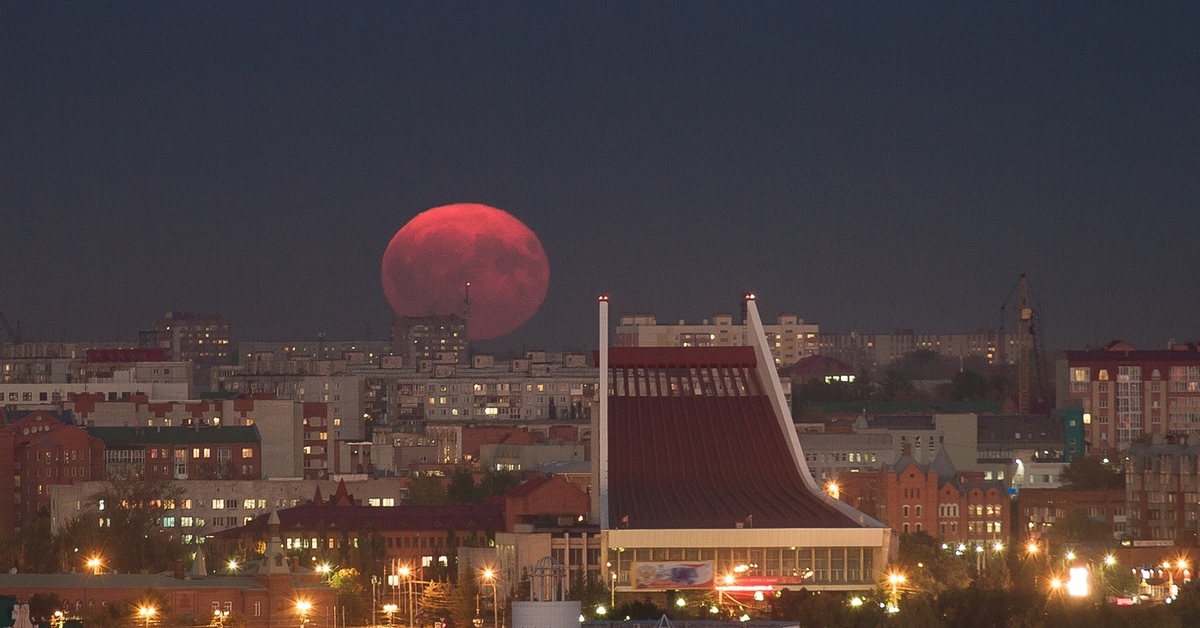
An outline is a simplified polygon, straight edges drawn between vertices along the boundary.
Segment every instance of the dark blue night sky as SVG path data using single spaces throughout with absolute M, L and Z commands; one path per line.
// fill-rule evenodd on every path
M 394 231 L 423 209 L 452 202 L 481 202 L 509 210 L 540 235 L 552 266 L 550 292 L 540 312 L 519 331 L 484 348 L 594 346 L 596 294 L 611 292 L 615 311 L 694 321 L 737 308 L 741 292 L 755 290 L 765 316 L 790 310 L 828 330 L 959 332 L 1000 325 L 1000 307 L 1022 271 L 1029 275 L 1044 318 L 1047 348 L 1094 346 L 1119 337 L 1147 347 L 1200 338 L 1200 9 L 1196 3 L 642 3 L 435 3 L 0 2 L 0 311 L 22 322 L 28 338 L 132 339 L 167 309 L 223 313 L 233 320 L 238 339 L 385 338 L 390 313 L 379 284 L 380 255 Z

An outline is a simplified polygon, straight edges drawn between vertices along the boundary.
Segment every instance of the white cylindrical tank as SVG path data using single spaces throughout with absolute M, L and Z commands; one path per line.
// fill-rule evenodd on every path
M 513 628 L 578 628 L 580 624 L 581 606 L 580 601 L 513 601 L 512 606 Z

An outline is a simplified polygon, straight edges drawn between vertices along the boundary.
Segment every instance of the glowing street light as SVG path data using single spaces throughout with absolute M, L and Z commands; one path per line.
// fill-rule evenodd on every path
M 602 604 L 597 606 L 596 611 L 596 615 L 602 617 L 607 614 L 607 608 Z
M 391 626 L 393 625 L 393 617 L 394 613 L 398 610 L 398 605 L 389 603 L 384 605 L 383 609 L 388 619 L 388 625 Z
M 1116 564 L 1116 560 L 1115 555 L 1109 554 L 1105 556 L 1103 563 L 1107 566 L 1112 566 Z
M 152 605 L 143 605 L 138 608 L 138 614 L 144 621 L 144 626 L 148 628 L 151 620 L 156 615 L 157 611 L 156 607 Z
M 494 619 L 493 628 L 499 628 L 498 611 L 499 604 L 497 590 L 497 574 L 492 568 L 488 567 L 482 573 L 483 580 L 487 583 L 491 585 L 493 594 L 493 605 Z
M 835 499 L 840 499 L 840 487 L 836 481 L 831 480 L 826 484 L 825 489 L 828 494 Z
M 1076 558 L 1076 554 L 1072 551 L 1067 551 L 1065 555 L 1066 560 L 1071 561 L 1072 561 Z
M 300 628 L 303 628 L 309 622 L 308 615 L 313 607 L 310 601 L 301 599 L 297 601 L 295 605 L 296 612 L 300 617 Z
M 239 562 L 235 559 L 230 559 L 227 564 L 228 571 L 231 573 L 237 573 L 240 566 Z
M 98 555 L 93 555 L 86 560 L 86 565 L 93 575 L 99 575 L 103 565 L 102 557 Z
M 218 628 L 223 628 L 230 612 L 226 610 L 214 609 L 213 613 L 214 617 L 214 622 Z
M 1037 543 L 1032 541 L 1027 544 L 1026 549 L 1027 553 L 1032 556 L 1037 554 L 1039 551 L 1039 547 Z
M 887 579 L 891 588 L 887 611 L 890 613 L 898 612 L 898 587 L 906 582 L 906 578 L 904 574 L 897 572 L 888 573 Z

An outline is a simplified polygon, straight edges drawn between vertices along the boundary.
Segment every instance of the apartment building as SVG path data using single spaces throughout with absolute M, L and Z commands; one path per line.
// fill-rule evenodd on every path
M 1125 341 L 1116 341 L 1098 350 L 1064 351 L 1056 364 L 1056 394 L 1058 407 L 1079 406 L 1085 414 L 1085 437 L 1089 451 L 1112 452 L 1124 450 L 1145 434 L 1183 434 L 1200 435 L 1200 347 L 1194 344 L 1178 344 L 1162 350 L 1140 350 Z
M 982 360 L 989 364 L 1013 364 L 1015 359 L 1014 343 L 1016 337 L 994 329 L 982 328 L 970 333 L 918 333 L 911 329 L 898 329 L 889 334 L 870 334 L 857 332 L 841 333 L 824 332 L 817 335 L 816 353 L 835 358 L 851 366 L 857 374 L 860 369 L 874 370 L 915 351 L 924 350 L 954 359 L 973 358 Z
M 747 328 L 744 324 L 736 324 L 731 314 L 716 314 L 711 321 L 707 319 L 698 324 L 690 324 L 680 320 L 677 325 L 660 324 L 654 316 L 646 314 L 627 314 L 620 317 L 615 333 L 614 347 L 684 347 L 739 346 L 748 345 Z M 786 366 L 817 353 L 818 325 L 806 322 L 795 314 L 785 313 L 778 316 L 776 324 L 763 325 L 766 341 L 777 366 Z
M 1126 453 L 1126 502 L 1128 510 L 1127 533 L 1135 539 L 1166 540 L 1177 542 L 1196 542 L 1200 523 L 1200 445 L 1189 442 L 1189 434 L 1175 435 L 1156 435 L 1150 443 L 1131 443 Z

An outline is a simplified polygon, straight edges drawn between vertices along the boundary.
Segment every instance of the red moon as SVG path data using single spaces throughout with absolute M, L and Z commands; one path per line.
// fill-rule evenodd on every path
M 396 233 L 385 250 L 382 261 L 382 283 L 385 295 L 395 313 L 400 316 L 463 315 L 468 281 L 470 301 L 468 335 L 471 340 L 495 338 L 510 333 L 530 318 L 538 309 L 546 296 L 549 278 L 548 262 L 539 238 L 524 224 L 506 211 L 480 204 L 461 203 L 432 208 L 417 215 Z

